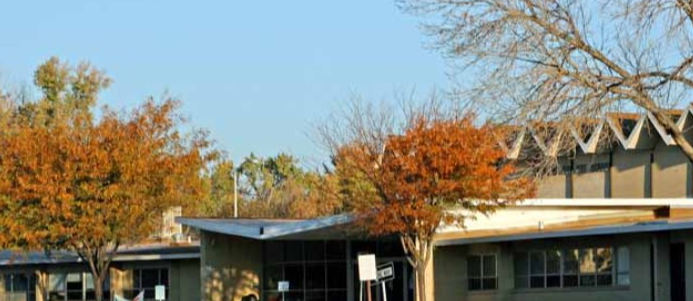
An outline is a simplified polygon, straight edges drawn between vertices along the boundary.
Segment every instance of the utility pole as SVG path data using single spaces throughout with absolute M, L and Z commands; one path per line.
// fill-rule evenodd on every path
M 237 197 L 238 193 L 237 183 L 238 177 L 238 172 L 236 171 L 233 172 L 234 188 L 234 218 L 238 218 L 238 201 Z

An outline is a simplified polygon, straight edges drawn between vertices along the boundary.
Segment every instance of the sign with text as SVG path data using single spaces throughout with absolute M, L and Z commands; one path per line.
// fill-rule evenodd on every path
M 280 292 L 285 292 L 289 291 L 290 286 L 289 281 L 279 281 L 277 290 Z
M 377 280 L 377 274 L 376 259 L 374 254 L 367 254 L 363 255 L 359 255 L 358 258 L 359 280 L 362 281 L 366 281 Z
M 156 286 L 155 287 L 155 300 L 160 301 L 166 300 L 166 291 L 165 293 L 166 287 L 163 285 L 158 285 Z
M 395 275 L 394 270 L 394 263 L 391 262 L 377 266 L 377 280 L 380 282 L 390 281 L 390 280 L 394 279 Z

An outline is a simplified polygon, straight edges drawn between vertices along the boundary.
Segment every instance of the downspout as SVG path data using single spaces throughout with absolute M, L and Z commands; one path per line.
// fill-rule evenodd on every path
M 651 270 L 652 275 L 651 284 L 651 295 L 652 301 L 658 301 L 658 262 L 658 253 L 657 238 L 655 234 L 651 240 L 651 246 L 652 250 L 651 255 L 651 264 L 652 272 Z

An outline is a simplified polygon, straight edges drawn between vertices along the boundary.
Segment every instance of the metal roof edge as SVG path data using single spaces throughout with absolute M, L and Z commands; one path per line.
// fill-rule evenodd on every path
M 514 241 L 538 239 L 559 238 L 570 237 L 621 234 L 644 232 L 656 232 L 676 230 L 693 229 L 693 220 L 671 223 L 667 222 L 652 222 L 606 226 L 584 229 L 547 232 L 539 232 L 523 234 L 511 234 L 495 236 L 472 238 L 460 238 L 436 241 L 434 245 L 438 246 L 465 245 L 483 243 L 490 243 Z

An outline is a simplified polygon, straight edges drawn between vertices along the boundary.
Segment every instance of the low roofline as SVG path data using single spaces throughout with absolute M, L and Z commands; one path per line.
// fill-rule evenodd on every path
M 261 240 L 276 238 L 299 233 L 327 228 L 350 223 L 355 219 L 353 215 L 349 214 L 340 214 L 321 218 L 302 220 L 288 220 L 271 224 L 263 225 L 251 225 L 239 223 L 233 223 L 234 219 L 218 219 L 214 220 L 199 218 L 188 218 L 180 217 L 176 218 L 176 222 L 200 230 Z
M 666 206 L 684 208 L 688 207 L 693 208 L 693 198 L 682 198 L 678 199 L 670 198 L 587 198 L 559 199 L 543 198 L 541 199 L 527 199 L 508 207 L 512 208 L 513 206 L 520 207 L 662 207 Z
M 494 236 L 448 239 L 440 240 L 435 242 L 435 246 L 467 245 L 483 243 L 492 243 L 516 241 L 539 239 L 561 238 L 572 237 L 623 234 L 645 232 L 654 232 L 693 229 L 693 220 L 677 221 L 666 220 L 659 221 L 602 226 L 584 229 L 545 232 L 537 231 L 539 232 L 520 234 L 507 234 Z

